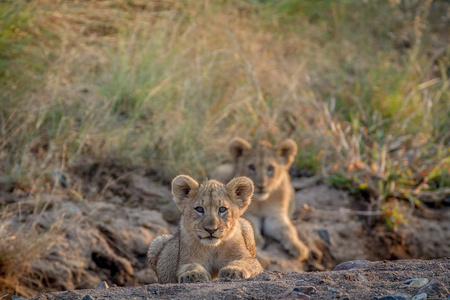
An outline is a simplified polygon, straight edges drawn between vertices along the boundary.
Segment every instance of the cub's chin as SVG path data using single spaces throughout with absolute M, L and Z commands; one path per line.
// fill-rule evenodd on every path
M 260 201 L 264 201 L 268 199 L 270 194 L 268 193 L 254 193 L 252 198 L 255 200 Z
M 221 242 L 221 240 L 216 238 L 211 238 L 213 239 L 207 238 L 201 238 L 200 240 L 202 244 L 206 245 L 215 246 L 219 245 Z

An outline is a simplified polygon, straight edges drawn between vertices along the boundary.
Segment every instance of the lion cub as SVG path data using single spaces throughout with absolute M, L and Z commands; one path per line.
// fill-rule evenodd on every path
M 253 145 L 241 138 L 236 137 L 230 141 L 229 150 L 233 160 L 233 164 L 219 166 L 213 173 L 211 177 L 225 183 L 235 176 L 247 176 L 253 181 L 255 188 L 252 202 L 245 214 L 244 218 L 248 219 L 254 227 L 256 244 L 261 249 L 264 245 L 264 239 L 263 234 L 279 241 L 290 254 L 300 260 L 308 259 L 309 250 L 306 246 L 298 237 L 297 231 L 289 218 L 290 210 L 293 210 L 293 189 L 288 171 L 295 158 L 297 151 L 297 145 L 292 139 L 286 139 L 276 146 L 263 140 Z
M 172 190 L 173 198 L 181 212 L 180 226 L 175 235 L 163 235 L 153 240 L 148 251 L 148 261 L 155 272 L 160 283 L 179 283 L 207 281 L 216 278 L 240 279 L 255 276 L 263 272 L 263 268 L 255 257 L 255 244 L 252 226 L 247 220 L 240 218 L 250 203 L 254 188 L 250 179 L 243 177 L 234 178 L 226 186 L 214 180 L 210 180 L 199 184 L 189 176 L 181 175 L 175 178 L 172 183 Z

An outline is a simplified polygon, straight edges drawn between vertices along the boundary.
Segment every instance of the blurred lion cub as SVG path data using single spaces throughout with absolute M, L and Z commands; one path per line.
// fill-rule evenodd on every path
M 247 176 L 254 182 L 254 188 L 253 201 L 244 215 L 252 224 L 254 229 L 257 248 L 263 248 L 265 242 L 263 234 L 279 241 L 287 252 L 301 261 L 307 259 L 309 255 L 309 249 L 299 238 L 296 229 L 288 216 L 294 208 L 293 203 L 293 189 L 288 171 L 295 158 L 297 151 L 297 144 L 291 139 L 285 139 L 275 146 L 263 139 L 252 146 L 247 140 L 237 137 L 231 140 L 229 144 L 229 151 L 233 160 L 233 164 L 227 164 L 217 167 L 211 177 L 225 183 L 235 176 Z
M 181 175 L 175 178 L 172 183 L 172 192 L 174 200 L 181 212 L 180 226 L 175 235 L 165 235 L 155 238 L 150 245 L 148 252 L 148 260 L 160 283 L 180 283 L 208 281 L 215 278 L 241 279 L 255 276 L 263 272 L 263 268 L 255 257 L 255 244 L 252 226 L 247 220 L 240 218 L 250 203 L 253 192 L 253 185 L 251 180 L 245 177 L 234 178 L 226 186 L 214 180 L 210 180 L 199 184 L 189 176 Z

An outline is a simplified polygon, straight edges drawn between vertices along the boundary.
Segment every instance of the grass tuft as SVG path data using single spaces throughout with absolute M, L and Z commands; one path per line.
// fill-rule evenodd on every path
M 35 295 L 37 290 L 43 289 L 44 283 L 44 278 L 33 270 L 32 263 L 38 260 L 46 254 L 57 238 L 58 235 L 55 230 L 57 223 L 48 231 L 40 233 L 35 223 L 17 225 L 17 217 L 14 218 L 12 213 L 3 213 L 0 217 L 0 294 L 4 294 L 17 295 L 25 297 L 30 297 Z

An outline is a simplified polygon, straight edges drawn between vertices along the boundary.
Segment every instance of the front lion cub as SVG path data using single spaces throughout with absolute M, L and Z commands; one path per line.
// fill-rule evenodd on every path
M 251 180 L 245 177 L 234 178 L 226 186 L 214 180 L 210 180 L 199 184 L 189 176 L 181 175 L 175 178 L 172 183 L 172 192 L 174 200 L 181 212 L 180 226 L 175 235 L 163 235 L 153 240 L 148 251 L 148 260 L 160 283 L 181 283 L 206 281 L 216 278 L 240 279 L 256 276 L 264 270 L 255 257 L 255 245 L 253 229 L 250 223 L 244 219 L 240 218 L 250 203 L 254 188 Z

